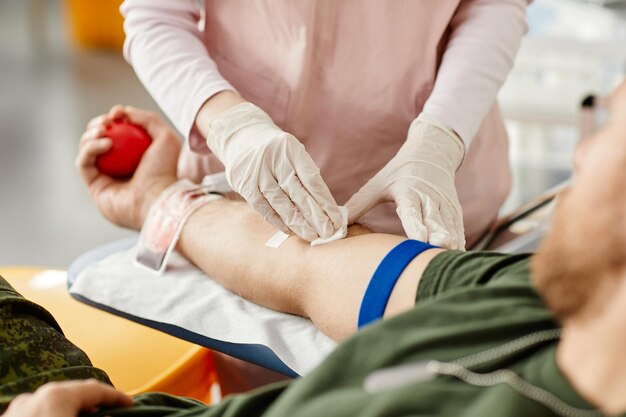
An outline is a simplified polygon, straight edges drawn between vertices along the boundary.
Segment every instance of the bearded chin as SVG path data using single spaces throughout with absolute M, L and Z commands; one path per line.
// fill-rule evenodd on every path
M 533 284 L 548 306 L 556 316 L 559 321 L 563 322 L 581 313 L 589 304 L 598 289 L 602 277 L 606 276 L 606 264 L 602 264 L 606 257 L 606 252 L 602 253 L 605 248 L 601 245 L 591 245 L 586 241 L 576 238 L 575 233 L 567 228 L 565 224 L 556 221 L 552 229 L 533 258 L 531 269 Z

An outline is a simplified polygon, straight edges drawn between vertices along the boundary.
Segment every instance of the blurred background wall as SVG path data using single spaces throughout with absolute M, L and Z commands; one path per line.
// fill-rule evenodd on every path
M 95 247 L 133 234 L 110 224 L 100 216 L 75 172 L 73 165 L 79 138 L 87 121 L 118 103 L 159 111 L 123 59 L 119 47 L 121 18 L 115 13 L 118 0 L 0 0 L 0 265 L 35 265 L 65 267 L 80 254 Z M 607 94 L 626 73 L 626 3 L 622 1 L 537 0 L 529 10 L 530 30 L 513 71 L 499 97 L 510 134 L 515 186 L 503 210 L 507 211 L 569 177 L 571 170 L 571 154 L 579 138 L 578 119 L 580 102 L 587 93 Z
M 519 206 L 523 202 L 569 177 L 571 173 L 571 159 L 574 148 L 580 137 L 579 120 L 581 101 L 589 94 L 608 95 L 626 74 L 626 0 L 535 0 L 529 11 L 529 32 L 523 43 L 514 68 L 500 94 L 499 98 L 507 123 L 511 146 L 510 154 L 514 175 L 514 188 L 503 210 Z
M 121 56 L 121 19 L 92 6 L 106 4 L 115 11 L 121 0 L 87 0 L 69 1 L 47 0 L 0 0 L 0 265 L 26 264 L 64 267 L 85 250 L 131 234 L 110 224 L 100 216 L 75 172 L 74 165 L 78 141 L 85 125 L 91 117 L 104 112 L 118 102 L 156 110 L 156 106 Z M 88 25 L 79 24 L 75 33 L 72 18 L 86 16 Z

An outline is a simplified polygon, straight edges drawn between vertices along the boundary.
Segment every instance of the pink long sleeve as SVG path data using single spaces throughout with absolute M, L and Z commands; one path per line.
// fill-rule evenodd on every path
M 523 37 L 527 31 L 526 12 L 529 0 L 468 0 L 462 1 L 451 23 L 452 33 L 437 78 L 434 89 L 424 107 L 424 113 L 434 117 L 452 127 L 468 146 L 494 103 L 498 92 L 512 67 Z
M 124 27 L 126 34 L 124 49 L 125 58 L 133 67 L 140 80 L 164 112 L 183 135 L 189 139 L 192 149 L 207 149 L 204 140 L 194 128 L 195 116 L 204 102 L 213 95 L 221 91 L 234 88 L 221 76 L 215 63 L 210 57 L 201 39 L 201 34 L 198 26 L 201 18 L 200 10 L 195 0 L 125 0 L 120 9 L 125 18 Z

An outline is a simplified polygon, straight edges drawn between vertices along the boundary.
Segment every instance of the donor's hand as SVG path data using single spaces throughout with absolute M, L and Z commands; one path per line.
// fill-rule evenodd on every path
M 131 107 L 116 105 L 108 113 L 96 117 L 89 122 L 80 142 L 78 155 L 75 162 L 77 169 L 99 210 L 108 220 L 120 226 L 139 230 L 148 211 L 150 202 L 166 187 L 177 180 L 176 173 L 178 157 L 181 149 L 181 142 L 171 128 L 157 114 Z M 106 127 L 115 120 L 123 120 L 143 127 L 152 139 L 152 143 L 148 148 L 132 177 L 125 179 L 117 179 L 101 173 L 96 166 L 96 158 L 110 149 L 113 141 L 105 136 Z
M 95 380 L 76 381 L 53 382 L 43 385 L 32 394 L 22 394 L 14 398 L 2 417 L 76 417 L 82 412 L 91 412 L 103 407 L 128 407 L 133 405 L 133 399 L 110 386 Z

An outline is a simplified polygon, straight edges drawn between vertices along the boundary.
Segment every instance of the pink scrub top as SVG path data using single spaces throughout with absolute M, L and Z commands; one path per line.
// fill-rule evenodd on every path
M 219 161 L 212 155 L 193 123 L 201 105 L 217 92 L 232 88 L 267 112 L 279 127 L 298 138 L 321 169 L 321 173 L 339 205 L 344 203 L 394 156 L 404 141 L 410 124 L 422 111 L 451 126 L 466 143 L 467 155 L 455 178 L 469 242 L 491 225 L 510 188 L 507 136 L 495 97 L 511 68 L 521 40 L 527 29 L 525 15 L 528 0 L 349 0 L 337 1 L 205 0 L 202 12 L 193 0 L 126 0 L 122 7 L 127 35 L 124 54 L 161 108 L 188 139 L 179 166 L 180 174 L 197 181 L 205 174 L 224 170 Z M 370 211 L 362 220 L 377 231 L 404 234 L 393 204 L 386 203 Z

